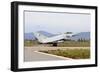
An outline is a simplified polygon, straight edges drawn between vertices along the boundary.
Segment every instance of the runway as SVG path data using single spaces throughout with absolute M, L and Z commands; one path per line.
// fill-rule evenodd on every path
M 63 58 L 62 56 L 62 58 L 57 56 L 51 55 L 49 53 L 49 55 L 41 52 L 35 51 L 32 49 L 30 49 L 26 48 L 24 54 L 24 60 L 25 62 L 34 61 L 46 61 L 59 60 L 64 60 L 68 58 Z
M 37 47 L 25 47 L 24 52 L 24 60 L 25 62 L 38 61 L 48 61 L 61 60 L 67 60 L 70 58 L 67 58 L 59 56 L 48 54 L 40 52 L 37 51 L 44 50 L 50 50 L 63 49 L 75 49 L 73 48 L 81 49 L 79 48 L 83 49 L 87 49 L 89 47 L 47 47 L 39 46 Z

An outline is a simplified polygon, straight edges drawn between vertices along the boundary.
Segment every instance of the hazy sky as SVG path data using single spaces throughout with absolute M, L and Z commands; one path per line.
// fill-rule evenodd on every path
M 86 32 L 90 31 L 90 23 L 91 25 L 90 21 L 91 23 L 90 18 L 91 18 L 90 16 L 92 15 L 86 14 L 78 14 L 72 13 L 74 14 L 66 13 L 57 13 L 43 12 L 30 12 L 26 11 L 28 12 L 25 11 L 25 20 L 24 24 L 25 22 L 25 26 L 24 30 L 25 28 L 25 33 L 40 31 L 44 31 L 52 33 L 56 33 L 57 35 L 57 33 L 72 32 Z

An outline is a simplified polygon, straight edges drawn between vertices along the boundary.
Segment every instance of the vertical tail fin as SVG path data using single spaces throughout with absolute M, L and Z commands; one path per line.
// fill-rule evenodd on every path
M 41 41 L 45 39 L 47 38 L 48 38 L 48 37 L 38 32 L 34 32 L 36 33 L 33 33 L 36 38 L 39 42 L 43 42 Z

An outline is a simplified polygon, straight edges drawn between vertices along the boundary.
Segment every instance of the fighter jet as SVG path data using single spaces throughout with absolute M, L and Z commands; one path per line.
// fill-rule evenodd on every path
M 71 35 L 69 35 L 66 33 L 59 34 L 49 37 L 41 33 L 37 32 L 36 32 L 34 33 L 33 33 L 36 38 L 37 39 L 39 43 L 44 44 L 53 44 L 53 46 L 57 46 L 57 43 L 61 42 L 65 42 L 63 41 L 70 39 Z

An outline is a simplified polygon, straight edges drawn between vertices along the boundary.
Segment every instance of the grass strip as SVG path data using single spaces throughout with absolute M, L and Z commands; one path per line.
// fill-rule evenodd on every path
M 70 58 L 75 59 L 86 59 L 90 58 L 90 49 L 83 49 L 79 48 L 81 49 L 73 49 L 61 50 L 62 49 L 53 50 L 41 51 L 39 52 L 49 53 L 47 54 L 52 54 L 56 55 Z

